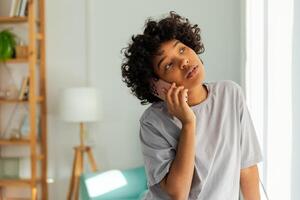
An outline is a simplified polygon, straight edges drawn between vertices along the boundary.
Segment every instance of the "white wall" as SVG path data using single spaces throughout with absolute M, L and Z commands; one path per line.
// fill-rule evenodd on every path
M 130 94 L 128 89 L 121 80 L 121 60 L 120 49 L 125 47 L 132 34 L 136 34 L 141 32 L 146 18 L 150 16 L 155 18 L 172 10 L 189 18 L 192 23 L 197 23 L 202 29 L 202 35 L 206 49 L 205 53 L 201 56 L 205 62 L 207 81 L 223 79 L 230 79 L 240 83 L 241 56 L 240 45 L 240 1 L 236 0 L 220 1 L 215 0 L 209 1 L 178 1 L 156 0 L 150 1 L 142 0 L 120 1 L 114 0 L 108 1 L 94 0 L 86 1 L 89 5 L 87 15 L 88 23 L 85 25 L 85 1 L 76 0 L 52 0 L 47 2 L 47 70 L 48 108 L 49 174 L 56 182 L 50 185 L 50 199 L 65 199 L 68 188 L 73 156 L 73 146 L 79 143 L 79 127 L 60 121 L 56 115 L 59 91 L 60 89 L 73 86 L 83 85 L 88 81 L 90 85 L 97 87 L 102 93 L 105 118 L 102 122 L 91 124 L 90 128 L 89 143 L 93 144 L 96 160 L 101 170 L 116 168 L 122 169 L 143 164 L 138 137 L 139 126 L 138 119 L 146 107 L 140 105 L 138 100 Z M 84 53 L 87 38 L 88 56 Z M 86 32 L 85 26 L 89 27 Z
M 293 95 L 292 100 L 293 122 L 292 120 L 293 125 L 292 130 L 293 128 L 293 134 L 292 157 L 292 181 L 291 186 L 292 184 L 291 192 L 292 200 L 296 200 L 300 199 L 300 192 L 299 188 L 300 182 L 300 159 L 299 155 L 300 151 L 300 126 L 299 122 L 300 116 L 300 89 L 299 91 L 300 83 L 300 76 L 299 78 L 300 70 L 300 56 L 299 58 L 300 52 L 300 2 L 295 0 L 294 3 L 294 23 L 293 50 L 292 85 L 292 91 Z
M 240 82 L 240 48 L 239 1 L 234 0 L 223 2 L 212 1 L 208 2 L 194 1 L 187 2 L 177 1 L 173 1 L 171 6 L 169 1 L 143 1 L 137 0 L 128 2 L 113 0 L 105 3 L 99 0 L 90 2 L 89 11 L 89 34 L 90 38 L 89 49 L 89 55 L 90 63 L 89 76 L 90 84 L 97 87 L 103 93 L 105 118 L 104 121 L 94 126 L 91 132 L 95 133 L 94 137 L 97 142 L 96 151 L 99 161 L 105 169 L 113 167 L 118 167 L 123 168 L 135 165 L 142 164 L 141 155 L 139 151 L 138 130 L 138 120 L 146 106 L 141 106 L 136 98 L 130 94 L 124 83 L 121 80 L 121 59 L 120 50 L 126 46 L 132 34 L 141 33 L 146 18 L 150 16 L 156 18 L 169 11 L 174 10 L 180 14 L 186 16 L 194 23 L 198 23 L 202 29 L 202 34 L 206 48 L 206 52 L 203 56 L 207 72 L 207 80 L 230 79 Z
M 79 0 L 50 0 L 46 2 L 46 30 L 47 78 L 48 112 L 48 150 L 49 176 L 54 178 L 54 183 L 49 185 L 49 199 L 58 200 L 66 199 L 66 195 L 68 190 L 69 179 L 72 167 L 73 151 L 72 147 L 79 142 L 79 126 L 65 123 L 59 120 L 57 116 L 57 106 L 60 89 L 68 87 L 84 85 L 86 81 L 85 50 L 85 35 L 84 26 L 85 16 L 84 9 L 85 1 Z

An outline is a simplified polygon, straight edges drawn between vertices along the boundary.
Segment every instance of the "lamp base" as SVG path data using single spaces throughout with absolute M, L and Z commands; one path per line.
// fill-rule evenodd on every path
M 89 163 L 93 172 L 97 171 L 96 163 L 93 156 L 91 149 L 91 147 L 87 146 L 81 146 L 83 145 L 74 147 L 75 153 L 74 159 L 73 162 L 72 176 L 71 177 L 69 191 L 67 199 L 70 200 L 75 199 L 73 200 L 78 200 L 79 192 L 79 180 L 81 175 L 83 171 L 84 163 L 84 154 L 87 153 Z

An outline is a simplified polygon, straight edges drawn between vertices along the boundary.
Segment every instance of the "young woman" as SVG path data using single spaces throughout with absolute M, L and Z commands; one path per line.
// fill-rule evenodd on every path
M 237 83 L 229 80 L 210 82 L 205 82 L 205 71 L 203 63 L 198 55 L 204 52 L 204 46 L 201 40 L 200 29 L 197 25 L 192 25 L 188 19 L 180 16 L 174 12 L 170 12 L 169 16 L 158 21 L 150 19 L 146 22 L 144 32 L 132 37 L 132 41 L 125 50 L 122 66 L 122 74 L 123 80 L 143 105 L 151 103 L 140 118 L 140 138 L 147 177 L 149 190 L 145 199 L 162 200 L 172 199 L 179 200 L 238 200 L 240 188 L 245 200 L 260 200 L 259 183 L 259 177 L 257 163 L 263 159 L 256 134 L 246 103 L 242 89 Z M 171 83 L 170 87 L 163 87 L 164 98 L 159 98 L 155 95 L 152 83 L 161 80 Z

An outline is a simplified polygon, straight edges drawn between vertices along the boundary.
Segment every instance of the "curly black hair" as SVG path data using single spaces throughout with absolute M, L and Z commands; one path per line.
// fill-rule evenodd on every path
M 182 17 L 173 11 L 171 11 L 168 16 L 158 21 L 155 21 L 150 18 L 146 20 L 145 27 L 143 34 L 139 34 L 131 37 L 132 41 L 129 45 L 120 51 L 125 55 L 121 67 L 123 80 L 131 90 L 132 94 L 141 100 L 141 105 L 157 102 L 162 100 L 155 96 L 151 92 L 150 78 L 158 79 L 159 78 L 155 73 L 153 67 L 153 58 L 157 55 L 160 45 L 164 42 L 174 39 L 178 40 L 192 49 L 199 55 L 205 51 L 205 49 L 200 36 L 200 29 L 197 24 L 192 25 L 187 18 Z

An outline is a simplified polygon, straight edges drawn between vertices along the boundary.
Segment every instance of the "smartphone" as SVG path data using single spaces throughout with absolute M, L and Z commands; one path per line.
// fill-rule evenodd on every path
M 165 93 L 163 91 L 164 88 L 166 91 L 170 88 L 172 84 L 161 79 L 157 80 L 153 79 L 151 81 L 151 85 L 152 93 L 156 96 L 164 101 L 165 101 Z

